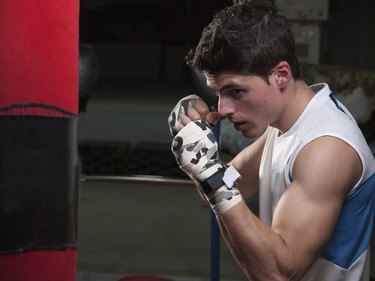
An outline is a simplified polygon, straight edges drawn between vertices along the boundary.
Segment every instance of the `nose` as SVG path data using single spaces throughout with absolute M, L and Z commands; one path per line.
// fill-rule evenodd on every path
M 218 107 L 218 111 L 221 116 L 224 117 L 230 116 L 234 111 L 234 107 L 232 102 L 227 98 L 225 96 L 219 95 Z

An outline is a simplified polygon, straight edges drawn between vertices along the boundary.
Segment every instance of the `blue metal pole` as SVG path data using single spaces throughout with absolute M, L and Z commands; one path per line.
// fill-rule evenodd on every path
M 219 281 L 220 277 L 220 231 L 216 216 L 212 211 L 211 214 L 211 281 Z M 218 142 L 220 147 L 219 137 L 220 135 L 220 121 L 213 129 L 214 134 Z
M 218 224 L 216 218 L 216 216 L 212 211 L 211 216 L 211 281 L 218 281 L 220 278 L 220 233 Z

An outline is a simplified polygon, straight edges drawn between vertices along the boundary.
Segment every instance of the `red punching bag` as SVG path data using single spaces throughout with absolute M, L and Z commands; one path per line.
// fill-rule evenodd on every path
M 78 106 L 78 28 L 79 6 L 78 0 L 14 0 L 0 2 L 0 113 L 0 280 L 5 281 L 76 281 L 77 245 L 77 205 L 78 183 L 78 161 L 76 141 Z

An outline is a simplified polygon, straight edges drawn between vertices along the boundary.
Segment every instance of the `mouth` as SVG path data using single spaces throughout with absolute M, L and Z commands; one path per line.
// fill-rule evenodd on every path
M 233 124 L 234 128 L 238 131 L 243 131 L 245 129 L 246 123 L 247 122 L 233 122 Z

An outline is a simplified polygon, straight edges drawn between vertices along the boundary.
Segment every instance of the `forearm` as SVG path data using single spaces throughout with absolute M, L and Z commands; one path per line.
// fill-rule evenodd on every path
M 303 273 L 296 269 L 301 268 L 298 263 L 294 258 L 292 251 L 280 236 L 262 223 L 249 209 L 244 201 L 235 206 L 230 210 L 218 218 L 218 221 L 224 238 L 232 254 L 248 278 L 254 281 L 259 280 L 299 280 Z
M 197 183 L 198 189 L 217 216 L 228 244 L 233 253 L 247 274 L 254 280 L 293 280 L 293 278 L 287 278 L 293 270 L 291 259 L 293 256 L 280 237 L 264 225 L 250 211 L 245 203 L 236 183 L 241 174 L 237 170 L 235 165 L 228 167 L 221 162 L 218 156 L 218 144 L 209 125 L 204 121 L 194 121 L 185 126 L 174 138 L 172 144 L 172 151 L 180 168 L 184 171 Z M 257 180 L 254 184 L 254 175 L 249 176 L 247 165 L 240 165 L 243 176 L 238 185 L 246 188 L 246 183 L 252 183 L 252 186 L 257 186 Z M 258 167 L 259 163 L 251 164 L 250 160 L 250 168 Z M 241 164 L 249 164 L 248 157 Z M 247 191 L 254 189 L 248 188 Z

